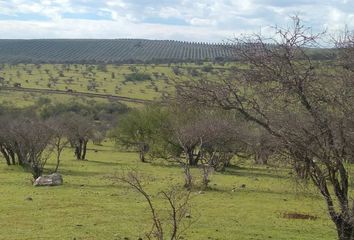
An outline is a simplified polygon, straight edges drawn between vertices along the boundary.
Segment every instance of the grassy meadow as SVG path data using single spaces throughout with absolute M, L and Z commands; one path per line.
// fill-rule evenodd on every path
M 165 92 L 170 92 L 172 84 L 171 79 L 188 79 L 197 77 L 208 78 L 214 78 L 218 76 L 226 74 L 230 68 L 231 63 L 226 66 L 216 65 L 213 70 L 209 69 L 210 64 L 207 63 L 203 65 L 189 64 L 131 65 L 86 65 L 72 64 L 68 65 L 64 64 L 44 64 L 40 65 L 28 64 L 21 64 L 13 65 L 3 64 L 1 68 L 0 76 L 3 80 L 2 85 L 11 86 L 18 84 L 25 88 L 64 90 L 69 89 L 73 91 L 98 93 L 110 95 L 117 95 L 127 97 L 150 100 L 158 98 Z M 127 76 L 134 73 L 145 74 L 149 77 L 146 79 L 137 79 L 127 80 Z
M 18 166 L 7 166 L 0 158 L 0 225 L 1 230 L 0 239 L 6 240 L 17 239 L 132 239 L 142 239 L 151 226 L 150 212 L 144 198 L 126 185 L 116 180 L 116 176 L 123 174 L 130 169 L 136 169 L 150 180 L 145 187 L 151 195 L 161 215 L 166 215 L 167 205 L 158 193 L 174 185 L 183 186 L 183 171 L 177 164 L 161 161 L 146 163 L 139 162 L 137 153 L 124 152 L 107 140 L 102 146 L 90 145 L 87 157 L 89 161 L 76 161 L 72 149 L 65 149 L 59 171 L 63 176 L 65 185 L 57 187 L 32 187 L 31 174 L 25 172 Z M 236 239 L 276 239 L 293 240 L 336 239 L 335 228 L 328 216 L 324 201 L 312 187 L 296 183 L 290 169 L 255 165 L 250 161 L 234 160 L 232 166 L 222 173 L 214 173 L 211 179 L 211 190 L 201 191 L 198 187 L 201 177 L 200 169 L 192 169 L 196 187 L 192 190 L 191 209 L 191 218 L 195 222 L 184 235 L 184 239 L 202 240 L 209 239 L 229 240 Z M 12 86 L 16 83 L 20 83 L 22 87 L 42 89 L 72 90 L 82 92 L 93 92 L 151 100 L 160 98 L 164 92 L 170 92 L 172 79 L 184 79 L 201 77 L 216 78 L 229 75 L 232 64 L 216 65 L 212 71 L 195 64 L 179 65 L 109 65 L 103 69 L 96 65 L 71 65 L 47 64 L 39 65 L 27 64 L 11 65 L 3 64 L 0 73 L 5 85 Z M 8 106 L 27 107 L 43 98 L 48 98 L 53 102 L 79 101 L 83 102 L 108 100 L 45 94 L 0 91 L 0 103 Z M 151 79 L 142 81 L 127 81 L 125 76 L 135 71 L 151 74 Z M 313 216 L 312 220 L 288 218 L 286 214 L 303 214 Z M 46 165 L 47 172 L 54 168 L 54 159 Z M 179 74 L 174 73 L 173 66 L 181 67 Z M 131 107 L 137 107 L 136 103 L 127 105 Z M 87 88 L 94 82 L 94 89 Z
M 159 191 L 168 189 L 172 185 L 183 186 L 183 170 L 175 164 L 163 162 L 140 163 L 136 153 L 119 151 L 111 142 L 105 142 L 103 146 L 90 145 L 87 161 L 76 161 L 70 149 L 66 149 L 60 170 L 64 178 L 64 185 L 57 187 L 33 187 L 31 183 L 31 175 L 20 168 L 12 166 L 0 165 L 0 187 L 1 191 L 0 206 L 0 223 L 2 231 L 0 239 L 137 239 L 150 229 L 150 213 L 147 205 L 142 196 L 126 185 L 116 180 L 115 177 L 131 169 L 136 169 L 148 179 L 146 187 L 163 216 L 168 205 L 159 198 Z M 335 230 L 327 215 L 324 202 L 311 187 L 305 188 L 295 184 L 288 170 L 257 166 L 250 163 L 235 160 L 234 165 L 223 173 L 216 173 L 212 176 L 211 189 L 205 192 L 197 188 L 192 190 L 191 217 L 195 222 L 184 236 L 184 239 L 299 239 L 335 239 Z M 314 220 L 285 218 L 288 213 L 308 214 L 317 218 Z M 193 169 L 194 179 L 197 187 L 201 177 L 199 169 Z M 54 162 L 49 162 L 46 169 L 54 168 Z

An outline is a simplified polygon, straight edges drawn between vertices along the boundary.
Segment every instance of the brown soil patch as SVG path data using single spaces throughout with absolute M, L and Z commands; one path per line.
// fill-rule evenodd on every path
M 297 213 L 292 212 L 294 213 L 285 213 L 283 214 L 283 218 L 292 219 L 296 219 L 311 220 L 315 220 L 319 217 L 311 215 L 307 214 Z

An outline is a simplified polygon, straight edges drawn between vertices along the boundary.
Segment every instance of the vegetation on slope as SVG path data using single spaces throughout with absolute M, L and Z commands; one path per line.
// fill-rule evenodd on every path
M 36 40 L 0 40 L 0 63 L 88 63 L 92 64 L 97 63 L 157 63 L 180 62 L 215 61 L 236 60 L 237 56 L 232 42 L 219 44 L 195 42 L 186 42 L 170 40 L 123 39 L 103 39 L 99 40 L 89 39 L 40 39 Z M 315 59 L 333 59 L 335 54 L 330 49 L 308 49 L 309 55 Z
M 132 63 L 153 62 L 157 63 L 166 62 L 173 62 L 224 59 L 234 59 L 232 48 L 228 45 L 220 44 L 197 43 L 166 40 L 125 39 L 103 40 L 84 40 L 80 39 L 68 40 L 61 39 L 57 40 L 54 39 L 50 40 L 0 40 L 0 62 L 5 63 Z

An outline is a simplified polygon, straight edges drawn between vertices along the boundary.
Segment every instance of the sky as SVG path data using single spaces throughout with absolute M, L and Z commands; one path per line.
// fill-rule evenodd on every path
M 299 15 L 306 25 L 311 26 L 315 32 L 323 30 L 334 31 L 342 29 L 346 26 L 350 29 L 354 29 L 354 0 L 294 0 L 290 1 L 284 0 L 31 0 L 0 0 L 0 39 L 68 38 L 103 38 L 107 39 L 126 38 L 165 39 L 205 42 L 222 42 L 242 34 L 265 32 L 269 31 L 269 26 L 283 26 L 289 23 L 289 17 L 295 14 Z

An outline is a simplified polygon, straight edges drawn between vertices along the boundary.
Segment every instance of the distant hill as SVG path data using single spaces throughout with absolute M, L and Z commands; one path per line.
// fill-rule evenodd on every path
M 222 44 L 193 43 L 187 42 L 167 40 L 122 39 L 101 40 L 85 39 L 39 39 L 37 40 L 0 40 L 0 63 L 137 63 L 142 62 L 153 63 L 174 62 L 189 61 L 234 59 L 233 51 L 230 45 Z

